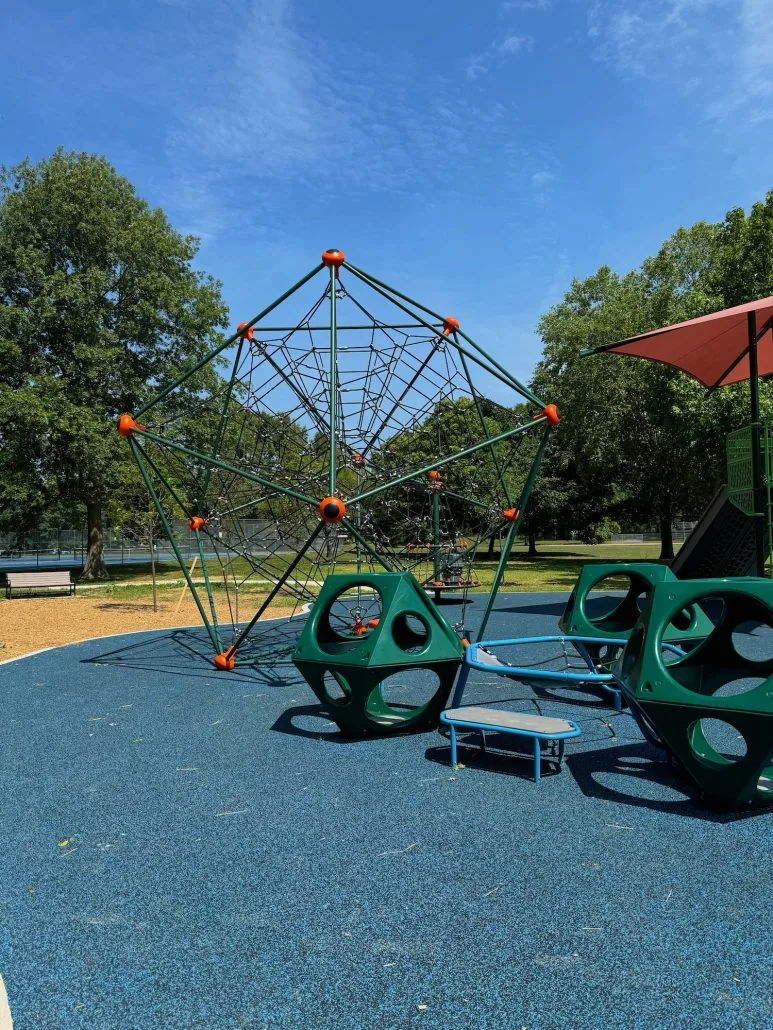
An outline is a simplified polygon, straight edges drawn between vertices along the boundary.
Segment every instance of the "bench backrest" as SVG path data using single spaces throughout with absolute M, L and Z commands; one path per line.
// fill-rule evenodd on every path
M 48 571 L 44 572 L 6 572 L 7 583 L 12 587 L 69 586 L 72 582 L 72 577 L 70 571 Z

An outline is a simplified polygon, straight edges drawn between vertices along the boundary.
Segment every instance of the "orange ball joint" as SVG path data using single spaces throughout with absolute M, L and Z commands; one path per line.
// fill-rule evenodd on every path
M 460 328 L 460 324 L 457 319 L 449 316 L 449 317 L 444 318 L 443 325 L 443 336 L 449 336 Z
M 346 516 L 346 508 L 344 502 L 338 498 L 334 497 L 327 497 L 322 500 L 318 507 L 318 512 L 321 519 L 326 523 L 333 524 L 340 522 Z
M 504 510 L 502 513 L 502 517 L 507 521 L 511 523 L 517 521 L 520 513 L 518 508 L 515 507 Z
M 442 473 L 436 470 L 431 470 L 427 476 L 428 480 L 433 483 L 438 483 L 442 482 Z
M 337 269 L 345 262 L 345 256 L 343 252 L 335 248 L 331 248 L 324 251 L 321 256 L 322 263 L 327 267 L 333 267 Z
M 549 404 L 544 408 L 542 413 L 545 417 L 548 424 L 554 427 L 560 424 L 560 419 L 557 407 L 555 404 Z
M 135 430 L 145 430 L 145 426 L 137 424 L 133 418 L 127 414 L 122 414 L 118 421 L 118 435 L 122 438 L 127 438 L 132 436 Z
M 202 531 L 206 526 L 207 520 L 199 516 L 193 516 L 188 521 L 188 525 L 191 531 Z
M 219 669 L 223 671 L 232 671 L 235 666 L 235 660 L 234 658 L 235 652 L 234 648 L 228 648 L 227 650 L 215 656 L 213 660 L 214 665 Z
M 352 466 L 357 469 L 363 469 L 366 465 L 366 461 L 365 457 L 356 453 L 352 455 L 351 462 Z
M 237 327 L 237 333 L 239 331 L 240 339 L 244 341 L 251 342 L 254 340 L 254 327 L 246 328 L 247 324 L 246 322 L 241 322 Z

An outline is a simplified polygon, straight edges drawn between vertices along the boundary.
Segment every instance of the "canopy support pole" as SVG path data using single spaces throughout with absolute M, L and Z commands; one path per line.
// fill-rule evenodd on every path
M 761 433 L 757 347 L 756 311 L 750 311 L 747 315 L 749 347 L 749 359 L 751 414 L 752 471 L 755 517 L 755 553 L 756 575 L 762 577 L 765 573 L 765 550 L 764 541 L 768 516 L 763 477 L 761 445 Z

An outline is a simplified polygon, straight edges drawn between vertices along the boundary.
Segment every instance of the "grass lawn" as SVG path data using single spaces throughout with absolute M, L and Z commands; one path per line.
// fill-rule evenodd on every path
M 567 591 L 571 589 L 582 566 L 590 562 L 645 560 L 658 560 L 659 544 L 615 544 L 587 545 L 570 541 L 543 541 L 538 544 L 538 557 L 527 558 L 525 544 L 517 545 L 508 564 L 502 589 L 510 591 Z M 88 588 L 90 596 L 116 596 L 137 598 L 149 596 L 150 563 L 110 567 L 110 580 L 103 585 Z M 176 563 L 161 562 L 156 565 L 159 588 L 165 591 L 180 591 L 181 572 Z M 497 563 L 496 557 L 492 560 L 478 559 L 474 566 L 479 591 L 486 591 L 493 580 Z M 242 588 L 242 596 L 248 593 L 258 596 L 265 593 L 265 584 Z M 296 573 L 298 579 L 303 579 L 313 570 L 309 564 L 300 563 Z M 248 572 L 247 562 L 235 562 L 236 574 Z M 338 564 L 337 572 L 356 572 L 354 565 Z M 202 576 L 201 565 L 197 563 L 192 573 L 197 580 Z M 213 586 L 218 589 L 217 579 L 213 575 L 214 563 L 210 570 Z

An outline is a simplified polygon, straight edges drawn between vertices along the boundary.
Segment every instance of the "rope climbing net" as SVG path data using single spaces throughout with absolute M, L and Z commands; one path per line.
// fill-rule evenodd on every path
M 196 538 L 200 574 L 194 577 L 178 553 L 178 559 L 216 653 L 216 665 L 271 664 L 288 660 L 306 613 L 327 576 L 334 572 L 411 571 L 437 601 L 451 592 L 462 600 L 479 584 L 473 564 L 480 551 L 508 553 L 525 508 L 550 429 L 559 421 L 554 405 L 546 406 L 465 334 L 456 320 L 440 316 L 345 261 L 341 251 L 326 251 L 316 268 L 133 415 L 119 421 L 161 520 L 185 517 Z M 374 594 L 362 591 L 347 598 L 341 612 L 342 631 L 361 636 L 379 616 Z M 478 384 L 493 382 L 502 401 L 489 399 Z M 465 603 L 461 603 L 455 629 L 465 636 Z M 489 600 L 493 601 L 503 570 L 497 569 Z M 216 369 L 230 357 L 230 371 L 224 376 Z M 324 278 L 322 293 L 311 280 Z M 278 609 L 283 619 L 267 621 Z

